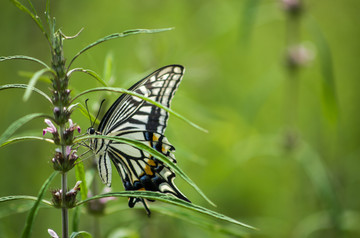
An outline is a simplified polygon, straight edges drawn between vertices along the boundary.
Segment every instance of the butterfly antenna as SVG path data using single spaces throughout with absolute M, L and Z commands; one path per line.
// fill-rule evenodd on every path
M 93 124 L 92 127 L 94 126 L 97 119 L 100 113 L 101 109 L 101 108 L 105 100 L 104 98 L 101 102 L 99 109 L 97 114 L 96 119 L 95 119 Z
M 88 108 L 88 104 L 87 103 L 89 99 L 87 99 L 85 100 L 86 110 L 87 110 L 90 122 L 91 127 L 93 124 L 92 119 L 91 121 L 91 116 Z

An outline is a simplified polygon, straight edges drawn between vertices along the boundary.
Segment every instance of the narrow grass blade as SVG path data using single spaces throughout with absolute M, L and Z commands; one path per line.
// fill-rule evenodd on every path
M 76 205 L 80 205 L 88 202 L 92 200 L 108 197 L 141 197 L 147 199 L 153 200 L 157 200 L 188 209 L 197 212 L 207 215 L 214 218 L 228 222 L 245 227 L 251 229 L 257 229 L 249 225 L 238 221 L 234 219 L 224 215 L 208 209 L 188 202 L 186 202 L 173 196 L 157 192 L 145 191 L 125 191 L 123 192 L 107 193 L 99 195 L 94 196 L 86 200 L 80 202 Z
M 163 28 L 161 29 L 140 29 L 128 30 L 121 33 L 115 33 L 100 39 L 95 42 L 92 43 L 84 48 L 74 56 L 74 57 L 70 62 L 68 66 L 68 70 L 66 71 L 69 71 L 69 68 L 76 58 L 89 49 L 99 44 L 112 39 L 120 38 L 132 35 L 139 34 L 146 34 L 157 33 L 170 30 L 174 29 L 172 28 Z
M 295 158 L 303 168 L 307 174 L 314 187 L 320 196 L 323 202 L 327 207 L 331 208 L 331 212 L 329 212 L 329 216 L 332 217 L 333 222 L 337 223 L 336 225 L 340 227 L 340 215 L 342 211 L 337 195 L 332 185 L 328 170 L 320 155 L 308 144 L 306 142 L 302 142 L 296 154 L 295 153 Z
M 87 74 L 91 76 L 96 79 L 99 83 L 106 87 L 108 86 L 106 82 L 100 78 L 100 76 L 95 72 L 91 70 L 87 69 L 80 68 L 76 68 L 71 70 L 66 74 L 69 76 L 74 72 L 82 72 Z
M 168 206 L 152 205 L 150 210 L 169 216 L 174 217 L 193 224 L 204 228 L 207 230 L 228 235 L 232 237 L 249 237 L 249 232 L 245 232 L 244 230 L 238 229 L 233 229 L 232 230 L 233 226 L 230 227 L 221 223 L 212 220 L 207 217 L 202 216 L 194 214 L 194 211 L 186 209 L 176 206 Z
M 72 227 L 73 232 L 77 232 L 79 230 L 80 216 L 80 211 L 81 207 L 79 206 L 78 206 L 73 209 Z
M 40 113 L 33 113 L 35 114 L 30 114 L 23 117 L 12 123 L 7 129 L 0 137 L 0 145 L 3 145 L 13 134 L 16 130 L 26 123 L 32 120 L 33 119 L 41 117 L 50 118 L 48 115 Z
M 49 186 L 51 182 L 55 177 L 58 173 L 57 171 L 55 172 L 53 172 L 50 176 L 45 182 L 42 186 L 39 192 L 37 199 L 29 213 L 27 217 L 26 223 L 23 231 L 22 236 L 23 238 L 30 237 L 34 220 L 37 214 L 39 207 L 40 202 L 41 202 L 45 192 Z
M 23 195 L 14 195 L 12 196 L 0 197 L 0 203 L 13 201 L 20 200 L 30 200 L 37 201 L 38 199 L 38 197 Z M 44 204 L 44 205 L 53 206 L 51 202 L 43 199 L 40 202 Z
M 34 87 L 28 86 L 30 85 L 22 84 L 9 84 L 1 86 L 0 85 L 0 90 L 8 89 L 12 89 L 17 88 L 22 89 L 31 90 L 45 97 L 48 101 L 52 103 L 51 99 L 47 94 L 40 90 Z
M 16 7 L 20 10 L 24 12 L 30 16 L 35 22 L 46 37 L 49 42 L 51 42 L 50 41 L 46 32 L 42 24 L 41 19 L 36 15 L 36 11 L 35 14 L 35 15 L 27 8 L 19 2 L 16 0 L 11 0 Z M 31 6 L 33 9 L 32 3 Z
M 254 27 L 254 23 L 256 19 L 257 9 L 258 11 L 258 6 L 260 2 L 260 0 L 247 0 L 243 2 L 245 6 L 244 6 L 242 14 L 241 13 L 242 19 L 240 33 L 241 41 L 243 41 L 245 48 L 250 39 L 252 31 Z
M 335 77 L 334 75 L 332 55 L 331 50 L 327 41 L 315 19 L 310 17 L 309 20 L 308 26 L 313 34 L 318 51 L 321 68 L 323 79 L 323 103 L 325 114 L 330 121 L 330 122 L 337 123 L 339 115 L 338 102 L 336 91 Z
M 105 139 L 122 143 L 125 143 L 133 146 L 143 151 L 147 152 L 169 166 L 171 168 L 178 174 L 190 185 L 210 204 L 214 206 L 216 206 L 200 189 L 181 169 L 166 156 L 154 149 L 136 140 L 132 140 L 127 138 L 115 137 L 114 136 L 94 135 L 95 136 L 90 136 L 80 137 L 74 140 L 74 143 L 76 143 L 82 140 L 83 140 L 91 138 L 96 138 Z
M 29 71 L 20 71 L 22 70 L 18 71 L 18 75 L 25 78 L 31 79 L 33 77 L 34 73 L 35 72 Z M 44 83 L 48 84 L 52 83 L 52 80 L 47 76 L 42 75 L 42 76 L 39 77 L 38 81 L 44 82 Z
M 47 72 L 51 72 L 53 71 L 46 68 L 41 70 L 40 70 L 35 73 L 34 74 L 32 78 L 30 79 L 29 84 L 26 90 L 25 91 L 23 98 L 24 101 L 27 101 L 29 98 L 37 81 L 40 77 L 42 75 Z
M 40 60 L 29 56 L 21 55 L 16 55 L 12 56 L 1 56 L 0 58 L 0 62 L 7 60 L 19 59 L 23 60 L 27 60 L 35 62 L 40 64 L 44 66 L 48 69 L 51 70 L 51 68 L 46 64 Z
M 50 143 L 54 143 L 55 142 L 51 139 L 42 137 L 32 136 L 24 136 L 20 137 L 12 138 L 6 141 L 2 144 L 0 144 L 0 148 L 7 145 L 23 141 L 36 140 L 45 141 Z
M 89 112 L 87 110 L 84 106 L 80 103 L 77 108 L 79 109 L 82 114 L 92 122 L 96 124 L 99 124 L 100 123 L 99 119 L 98 119 Z M 90 117 L 89 119 L 89 115 L 90 113 Z
M 110 82 L 111 77 L 112 79 L 113 71 L 113 62 L 114 60 L 113 55 L 112 53 L 108 53 L 105 59 L 104 68 L 103 77 L 105 82 Z
M 79 231 L 81 232 L 73 232 L 70 236 L 70 238 L 90 238 L 92 237 L 90 233 L 83 231 Z
M 78 162 L 75 167 L 76 179 L 78 181 L 82 181 L 82 183 L 80 185 L 80 189 L 81 199 L 84 200 L 87 198 L 88 191 L 85 177 L 85 173 L 84 166 L 82 162 Z
M 74 97 L 71 103 L 78 98 L 88 93 L 99 91 L 107 91 L 123 93 L 138 97 L 152 104 L 165 110 L 171 114 L 186 122 L 187 123 L 197 129 L 204 132 L 208 132 L 207 130 L 199 126 L 188 119 L 182 116 L 176 112 L 160 103 L 146 97 L 145 96 L 132 91 L 127 90 L 122 88 L 104 87 L 97 87 L 99 88 L 95 88 L 84 91 Z

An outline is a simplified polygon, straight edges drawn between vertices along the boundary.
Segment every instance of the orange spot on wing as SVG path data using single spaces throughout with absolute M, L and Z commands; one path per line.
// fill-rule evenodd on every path
M 150 166 L 156 166 L 156 164 L 154 160 L 149 159 L 147 162 Z
M 152 173 L 150 166 L 146 165 L 145 168 L 145 173 L 148 175 L 153 175 L 153 171 Z

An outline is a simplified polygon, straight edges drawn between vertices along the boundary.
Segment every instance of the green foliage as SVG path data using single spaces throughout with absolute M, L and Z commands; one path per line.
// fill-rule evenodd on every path
M 19 228 L 26 221 L 20 213 L 30 211 L 36 202 L 41 210 L 32 229 L 33 237 L 44 237 L 47 229 L 52 228 L 60 233 L 59 211 L 49 212 L 54 209 L 50 201 L 31 196 L 8 196 L 14 194 L 33 194 L 49 173 L 49 153 L 54 146 L 54 140 L 42 137 L 41 129 L 46 125 L 37 116 L 50 118 L 44 114 L 31 114 L 38 111 L 53 113 L 46 101 L 52 102 L 51 73 L 40 74 L 39 69 L 51 69 L 46 52 L 53 44 L 51 38 L 56 32 L 63 37 L 66 60 L 66 75 L 72 78 L 69 82 L 70 100 L 75 98 L 72 118 L 83 130 L 89 126 L 88 113 L 79 97 L 85 93 L 89 100 L 89 112 L 97 112 L 101 99 L 108 98 L 101 109 L 106 110 L 118 95 L 110 92 L 128 93 L 123 89 L 139 80 L 148 71 L 170 63 L 179 63 L 185 66 L 186 73 L 171 109 L 201 124 L 211 132 L 204 134 L 171 117 L 166 136 L 177 148 L 177 163 L 218 206 L 217 211 L 258 227 L 260 231 L 248 229 L 220 219 L 210 211 L 207 215 L 195 211 L 191 205 L 202 204 L 181 179 L 175 179 L 177 184 L 193 203 L 180 205 L 167 197 L 145 192 L 141 195 L 164 202 L 149 203 L 152 214 L 151 220 L 146 217 L 141 206 L 129 210 L 125 199 L 103 202 L 104 198 L 114 195 L 118 197 L 139 196 L 138 192 L 123 192 L 120 177 L 113 182 L 113 193 L 101 194 L 102 186 L 87 154 L 81 157 L 82 162 L 76 165 L 76 180 L 82 181 L 78 205 L 71 213 L 73 237 L 85 230 L 97 237 L 93 224 L 100 220 L 100 233 L 105 237 L 176 237 L 358 237 L 360 216 L 358 201 L 359 135 L 358 92 L 360 71 L 357 54 L 360 31 L 357 27 L 359 2 L 355 0 L 346 2 L 330 1 L 325 4 L 315 1 L 302 1 L 301 13 L 291 20 L 300 21 L 289 25 L 289 14 L 282 4 L 289 1 L 232 0 L 228 1 L 141 1 L 134 5 L 132 1 L 102 2 L 90 4 L 78 1 L 51 2 L 53 14 L 61 24 L 61 33 L 55 26 L 55 19 L 50 16 L 50 1 L 46 1 L 46 7 L 27 1 L 23 4 L 16 0 L 11 1 L 34 21 L 47 40 L 40 39 L 32 27 L 13 5 L 4 3 L 0 9 L 0 20 L 8 23 L 1 27 L 3 34 L 0 43 L 3 54 L 15 56 L 0 57 L 0 92 L 1 109 L 0 166 L 2 174 L 0 208 L 0 237 L 19 237 Z M 284 59 L 290 37 L 313 52 L 313 58 L 305 65 L 299 65 L 290 70 Z M 138 26 L 146 28 L 174 26 L 174 30 L 154 36 L 134 37 L 106 43 L 100 48 L 89 49 L 102 42 L 142 31 L 126 31 L 95 40 L 100 36 Z M 87 208 L 96 200 L 105 207 L 103 215 L 89 215 Z M 32 91 L 42 96 L 23 102 L 20 90 L 2 90 L 14 88 L 25 89 L 28 97 Z M 85 30 L 72 41 L 62 33 L 78 32 L 83 26 Z M 27 125 L 33 128 L 31 136 L 16 135 L 20 128 L 26 130 Z M 86 190 L 99 195 L 86 202 Z M 69 188 L 75 183 L 75 176 L 69 172 Z M 22 52 L 45 60 L 17 54 Z M 51 188 L 57 187 L 59 182 L 55 180 Z M 90 113 L 91 121 L 99 121 Z M 16 77 L 17 71 L 25 78 Z M 81 153 L 84 149 L 73 147 Z M 78 68 L 70 69 L 71 64 Z
M 78 205 L 88 202 L 92 200 L 97 199 L 109 197 L 141 197 L 146 198 L 152 200 L 157 200 L 178 206 L 194 211 L 225 221 L 242 226 L 246 228 L 257 229 L 251 226 L 224 215 L 203 207 L 190 203 L 169 195 L 157 192 L 145 191 L 124 191 L 126 192 L 121 192 L 107 193 L 99 195 L 94 196 L 86 200 L 79 202 Z M 173 210 L 173 212 L 181 214 L 183 212 L 180 210 Z
M 36 118 L 43 117 L 47 118 L 49 117 L 45 114 L 41 113 L 34 113 L 25 116 L 12 123 L 7 129 L 0 137 L 0 145 L 8 144 L 7 140 L 15 133 L 15 131 L 28 122 Z
M 73 98 L 73 101 L 79 97 L 91 92 L 102 91 L 108 91 L 115 92 L 124 93 L 138 97 L 165 110 L 171 114 L 186 122 L 195 128 L 204 132 L 207 132 L 207 130 L 199 126 L 183 116 L 169 108 L 157 102 L 138 93 L 121 88 L 103 87 L 99 87 L 97 88 L 93 88 L 80 93 Z
M 216 206 L 200 189 L 179 167 L 166 156 L 165 155 L 150 147 L 141 142 L 134 140 L 131 139 L 118 137 L 101 135 L 97 135 L 95 136 L 90 136 L 80 137 L 76 139 L 75 143 L 80 142 L 87 139 L 93 138 L 106 139 L 111 140 L 122 143 L 125 143 L 133 146 L 147 152 L 154 157 L 166 164 L 178 174 L 189 184 L 210 204 L 214 206 Z
M 46 192 L 52 181 L 58 173 L 59 172 L 53 172 L 50 176 L 44 183 L 41 188 L 37 197 L 37 199 L 30 211 L 27 217 L 27 218 L 24 229 L 22 233 L 22 237 L 24 238 L 32 236 L 31 235 L 32 230 L 35 218 L 38 212 L 40 203 L 41 202 L 45 192 Z

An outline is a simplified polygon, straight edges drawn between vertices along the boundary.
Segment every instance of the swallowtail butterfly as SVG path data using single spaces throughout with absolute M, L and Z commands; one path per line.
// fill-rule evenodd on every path
M 173 195 L 180 199 L 190 202 L 179 190 L 174 183 L 175 174 L 167 165 L 153 157 L 148 153 L 130 145 L 114 141 L 96 138 L 90 139 L 90 147 L 95 155 L 98 169 L 102 182 L 111 187 L 112 175 L 111 161 L 121 177 L 125 190 L 141 190 L 156 191 Z M 171 161 L 176 162 L 174 155 L 175 148 L 170 143 L 164 135 L 169 115 L 167 111 L 137 97 L 126 94 L 122 94 L 112 105 L 105 114 L 100 123 L 97 131 L 91 126 L 87 132 L 90 135 L 102 135 L 115 136 L 137 140 L 155 149 L 169 158 Z M 184 71 L 184 67 L 180 65 L 170 65 L 161 68 L 152 73 L 132 86 L 129 90 L 136 92 L 162 104 L 169 108 L 172 99 L 182 79 Z M 151 214 L 143 198 L 138 198 L 130 197 L 128 203 L 129 207 L 133 207 L 137 202 L 142 202 L 148 214 Z

